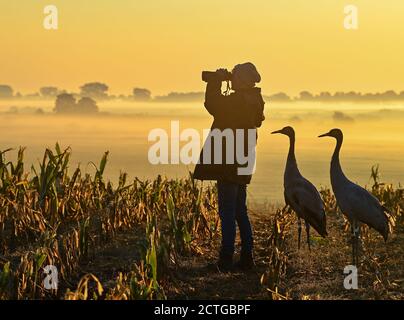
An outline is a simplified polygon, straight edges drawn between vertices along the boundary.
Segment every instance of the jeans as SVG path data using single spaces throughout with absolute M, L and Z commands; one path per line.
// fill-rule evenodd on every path
M 248 253 L 252 252 L 253 246 L 253 241 L 252 230 L 247 211 L 246 198 L 246 185 L 241 185 L 223 181 L 217 181 L 218 192 L 219 212 L 221 221 L 222 239 L 222 253 L 228 255 L 233 255 L 235 249 L 236 227 L 236 221 L 239 227 L 242 250 L 243 253 Z

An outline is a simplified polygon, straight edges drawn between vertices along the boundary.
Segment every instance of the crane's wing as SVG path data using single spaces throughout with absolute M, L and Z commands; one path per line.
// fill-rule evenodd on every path
M 308 180 L 301 178 L 302 179 L 295 180 L 294 183 L 285 188 L 285 197 L 289 203 L 291 207 L 295 210 L 298 216 L 306 220 L 320 235 L 325 236 L 326 234 L 326 220 L 324 206 L 323 202 L 319 193 L 315 187 Z
M 381 233 L 383 237 L 387 238 L 389 227 L 389 220 L 385 212 L 385 208 L 381 204 L 375 196 L 365 189 L 357 185 L 352 183 L 347 194 L 347 198 L 352 215 L 358 220 L 368 225 L 376 230 Z

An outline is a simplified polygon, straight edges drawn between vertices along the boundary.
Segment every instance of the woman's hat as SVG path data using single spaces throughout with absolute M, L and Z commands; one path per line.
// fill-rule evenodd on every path
M 233 76 L 237 77 L 243 86 L 244 87 L 254 87 L 255 83 L 259 83 L 261 81 L 261 77 L 256 68 L 255 65 L 250 62 L 246 62 L 248 63 L 239 64 L 234 67 L 232 71 Z

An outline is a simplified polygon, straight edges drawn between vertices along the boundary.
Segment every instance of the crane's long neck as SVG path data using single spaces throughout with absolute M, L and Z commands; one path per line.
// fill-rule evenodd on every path
M 347 180 L 342 170 L 340 162 L 340 152 L 342 145 L 343 141 L 343 137 L 338 137 L 337 140 L 336 146 L 332 157 L 331 166 L 331 175 L 332 181 L 331 181 L 333 185 L 336 183 L 340 182 L 342 180 Z
M 300 174 L 298 169 L 295 154 L 295 137 L 294 135 L 289 137 L 290 141 L 290 145 L 287 160 L 285 173 L 286 175 L 293 174 Z
M 289 137 L 290 143 L 288 155 L 287 161 L 290 162 L 296 163 L 295 150 L 295 137 L 293 136 L 291 136 Z

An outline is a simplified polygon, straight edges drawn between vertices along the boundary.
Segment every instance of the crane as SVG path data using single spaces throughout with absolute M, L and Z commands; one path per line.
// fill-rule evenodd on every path
M 308 248 L 311 249 L 310 244 L 310 225 L 323 237 L 327 237 L 326 224 L 326 216 L 323 202 L 319 193 L 313 184 L 302 176 L 298 168 L 295 155 L 295 132 L 293 128 L 288 126 L 280 130 L 272 132 L 272 134 L 283 134 L 289 137 L 290 145 L 284 175 L 284 194 L 286 205 L 290 207 L 297 214 L 298 220 L 298 247 L 300 250 L 301 228 L 302 230 L 301 219 L 305 220 Z
M 358 261 L 358 257 L 360 230 L 360 224 L 363 223 L 379 232 L 383 237 L 385 241 L 387 241 L 389 230 L 389 217 L 386 215 L 387 209 L 380 204 L 379 200 L 368 191 L 360 186 L 350 181 L 345 175 L 341 167 L 339 158 L 343 140 L 343 132 L 339 129 L 333 129 L 326 133 L 318 137 L 332 137 L 336 139 L 336 146 L 332 156 L 330 174 L 332 188 L 336 198 L 337 204 L 341 211 L 348 219 L 351 225 L 352 239 L 352 259 L 353 265 L 357 265 Z

